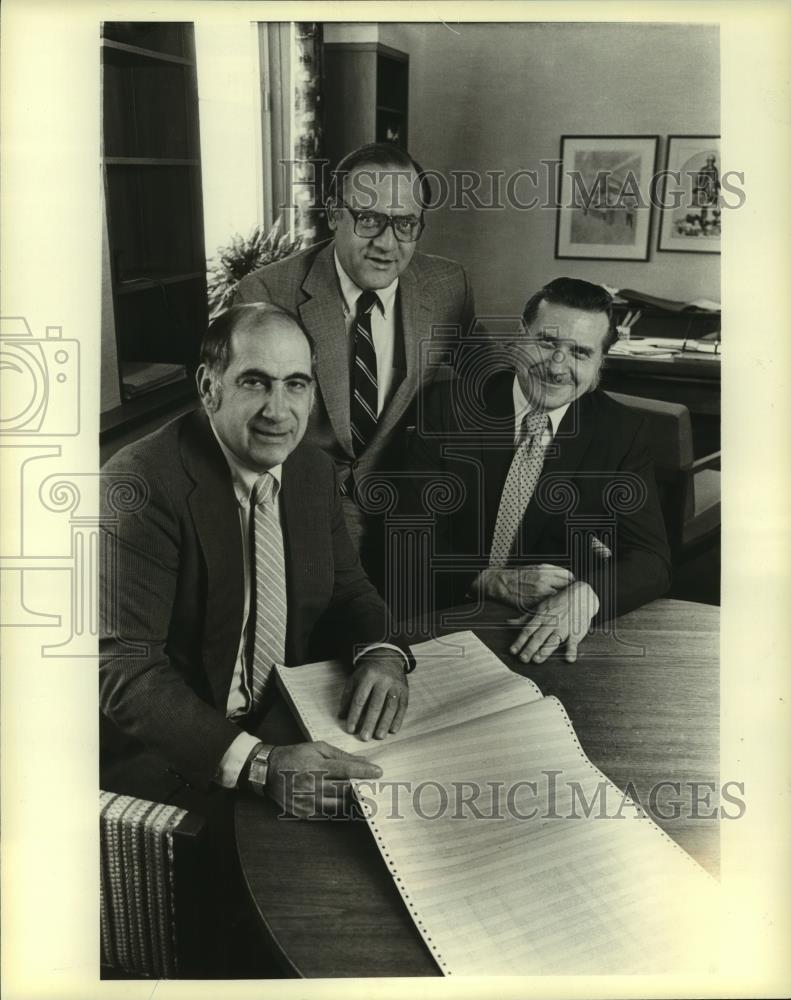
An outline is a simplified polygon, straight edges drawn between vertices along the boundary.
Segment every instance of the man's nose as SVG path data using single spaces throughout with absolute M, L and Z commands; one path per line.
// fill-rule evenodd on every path
M 262 402 L 261 409 L 261 413 L 269 419 L 273 421 L 278 421 L 283 419 L 287 414 L 287 409 L 284 386 L 276 383 L 267 394 Z
M 392 222 L 388 221 L 383 231 L 378 236 L 373 239 L 373 243 L 380 249 L 384 251 L 389 252 L 395 249 L 398 242 L 395 236 L 392 226 Z
M 567 363 L 567 354 L 564 348 L 560 346 L 556 346 L 552 351 L 549 362 L 549 370 L 551 374 L 563 374 Z

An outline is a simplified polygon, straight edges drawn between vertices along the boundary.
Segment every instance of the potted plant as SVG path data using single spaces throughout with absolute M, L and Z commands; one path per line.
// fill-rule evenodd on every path
M 209 264 L 207 278 L 209 311 L 212 316 L 230 305 L 237 284 L 244 276 L 261 267 L 288 256 L 301 248 L 302 236 L 292 241 L 287 233 L 280 234 L 282 217 L 278 218 L 267 233 L 261 226 L 254 227 L 249 236 L 234 235 L 228 244 L 219 248 L 216 255 Z

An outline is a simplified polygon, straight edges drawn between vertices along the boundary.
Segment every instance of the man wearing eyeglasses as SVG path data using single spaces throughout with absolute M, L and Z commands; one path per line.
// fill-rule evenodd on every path
M 432 193 L 422 169 L 405 150 L 380 142 L 361 147 L 344 157 L 333 172 L 326 212 L 334 238 L 245 276 L 237 288 L 235 303 L 268 301 L 297 313 L 317 347 L 317 399 L 306 438 L 332 455 L 339 480 L 348 527 L 372 578 L 381 577 L 382 547 L 364 510 L 365 477 L 371 473 L 396 471 L 403 467 L 404 432 L 418 388 L 433 380 L 437 370 L 422 371 L 420 342 L 456 326 L 464 336 L 473 322 L 474 306 L 471 285 L 464 268 L 452 260 L 415 252 L 425 224 L 424 211 Z

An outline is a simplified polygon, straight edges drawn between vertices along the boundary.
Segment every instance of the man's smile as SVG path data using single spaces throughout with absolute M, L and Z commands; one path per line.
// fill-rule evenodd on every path
M 572 384 L 571 380 L 566 376 L 562 375 L 554 375 L 543 370 L 536 371 L 534 368 L 533 375 L 537 381 L 551 388 L 555 388 L 567 386 Z
M 286 437 L 290 433 L 288 429 L 278 430 L 271 428 L 264 428 L 253 426 L 251 428 L 252 432 L 258 436 L 273 439 L 280 439 Z

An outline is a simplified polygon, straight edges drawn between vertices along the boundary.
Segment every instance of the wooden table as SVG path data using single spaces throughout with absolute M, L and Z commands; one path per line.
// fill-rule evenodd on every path
M 666 785 L 658 801 L 664 813 L 672 815 L 674 800 L 680 804 L 678 819 L 653 816 L 665 831 L 713 874 L 719 871 L 719 823 L 710 815 L 718 800 L 710 785 L 719 786 L 719 608 L 671 600 L 659 600 L 612 623 L 610 632 L 588 636 L 576 664 L 567 664 L 556 657 L 541 665 L 521 665 L 507 652 L 514 628 L 502 627 L 503 608 L 489 604 L 472 624 L 461 608 L 446 615 L 457 620 L 438 623 L 437 633 L 470 628 L 510 667 L 534 680 L 545 695 L 556 695 L 564 705 L 588 757 L 620 788 L 636 795 L 644 806 L 660 781 L 679 782 L 679 794 Z M 279 952 L 286 970 L 303 977 L 425 976 L 439 974 L 391 880 L 365 823 L 361 820 L 300 821 L 277 818 L 278 809 L 268 801 L 240 798 L 236 808 L 236 838 L 242 870 L 265 934 Z M 296 742 L 303 738 L 282 702 L 269 715 L 273 742 Z

